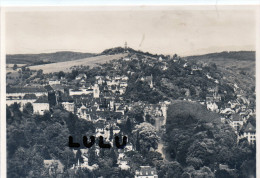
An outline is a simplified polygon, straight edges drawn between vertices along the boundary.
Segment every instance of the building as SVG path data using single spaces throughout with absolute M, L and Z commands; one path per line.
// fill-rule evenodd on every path
M 88 89 L 86 88 L 80 88 L 82 89 L 77 89 L 73 90 L 75 89 L 71 89 L 70 88 L 69 93 L 70 96 L 81 95 L 85 95 L 92 94 L 93 93 L 93 89 L 89 88 Z
M 60 81 L 56 79 L 50 79 L 49 81 L 49 85 L 55 85 L 60 84 Z
M 43 96 L 39 98 L 33 103 L 32 102 L 33 108 L 34 115 L 35 114 L 43 115 L 44 113 L 44 111 L 49 111 L 49 107 L 50 108 L 47 96 Z
M 232 118 L 230 119 L 232 119 L 230 123 L 230 126 L 236 130 L 234 131 L 238 131 L 242 128 L 243 124 L 243 120 L 242 117 L 236 114 L 235 114 L 231 116 Z
M 118 163 L 117 161 L 118 167 L 122 170 L 129 170 L 130 168 L 129 164 L 128 166 L 128 160 L 130 159 L 126 158 L 121 158 L 123 159 L 118 159 Z
M 244 132 L 242 136 L 242 138 L 247 138 L 247 139 L 250 144 L 254 144 L 256 140 L 256 128 L 249 122 L 244 130 Z
M 99 98 L 100 92 L 98 84 L 95 84 L 93 88 L 94 93 L 93 91 L 93 97 L 95 98 Z
M 34 94 L 38 97 L 41 96 L 46 95 L 48 94 L 47 90 L 43 87 L 7 87 L 6 90 L 6 95 L 7 99 L 8 97 L 13 99 L 16 98 L 20 99 L 24 97 L 27 94 Z
M 62 177 L 62 175 L 64 171 L 64 165 L 58 160 L 44 160 L 44 167 L 47 169 L 49 176 Z
M 28 103 L 32 103 L 31 104 L 37 100 L 37 98 L 35 94 L 25 94 L 23 98 L 19 99 L 20 98 L 15 98 L 7 97 L 6 102 L 6 103 L 9 107 L 10 105 L 16 103 L 20 105 L 20 109 L 23 110 L 24 106 Z
M 71 97 L 67 96 L 62 96 L 61 98 L 61 102 L 60 102 L 64 109 L 70 112 L 74 113 L 75 109 L 75 105 L 73 99 Z
M 150 166 L 140 166 L 140 170 L 136 170 L 135 174 L 135 178 L 158 178 L 157 172 L 155 168 L 151 168 Z
M 81 73 L 80 75 L 79 73 L 78 77 L 77 75 L 75 79 L 78 80 L 87 79 L 87 78 L 86 74 Z

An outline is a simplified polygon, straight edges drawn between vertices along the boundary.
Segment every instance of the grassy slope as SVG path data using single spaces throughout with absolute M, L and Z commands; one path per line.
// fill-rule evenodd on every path
M 84 59 L 80 59 L 72 61 L 63 62 L 48 64 L 32 66 L 29 68 L 32 70 L 38 70 L 42 69 L 44 74 L 45 73 L 57 72 L 61 71 L 68 72 L 72 70 L 70 68 L 74 66 L 80 66 L 80 65 L 93 67 L 97 65 L 98 64 L 104 63 L 114 59 L 119 59 L 125 56 L 127 54 L 116 54 L 114 55 L 104 55 L 93 57 L 86 58 Z

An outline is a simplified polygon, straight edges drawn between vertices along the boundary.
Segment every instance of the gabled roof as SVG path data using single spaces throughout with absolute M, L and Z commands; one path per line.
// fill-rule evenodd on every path
M 25 94 L 23 98 L 24 99 L 28 99 L 26 100 L 33 99 L 37 99 L 36 95 L 34 94 Z
M 256 128 L 249 122 L 246 127 L 244 131 L 245 132 L 256 132 Z
M 45 95 L 40 97 L 33 103 L 49 103 L 48 100 L 47 96 L 46 97 Z
M 72 97 L 66 95 L 62 95 L 61 98 L 61 102 L 73 102 L 74 101 Z
M 52 91 L 53 89 L 50 85 L 47 85 L 43 87 L 48 91 Z
M 59 84 L 55 84 L 51 86 L 54 90 L 64 90 L 64 87 Z

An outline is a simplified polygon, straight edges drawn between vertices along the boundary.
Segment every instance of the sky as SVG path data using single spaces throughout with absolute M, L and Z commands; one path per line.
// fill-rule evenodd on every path
M 79 8 L 75 7 L 57 8 L 10 8 L 6 10 L 5 17 L 5 32 L 6 54 L 27 54 L 46 53 L 60 51 L 69 51 L 99 53 L 106 49 L 114 47 L 123 46 L 126 41 L 128 46 L 137 50 L 147 51 L 156 54 L 177 54 L 183 56 L 225 51 L 251 50 L 255 50 L 256 36 L 256 16 L 255 9 L 251 7 L 217 6 L 197 6 L 189 7 L 185 6 L 155 7 L 140 6 L 138 7 L 83 7 Z

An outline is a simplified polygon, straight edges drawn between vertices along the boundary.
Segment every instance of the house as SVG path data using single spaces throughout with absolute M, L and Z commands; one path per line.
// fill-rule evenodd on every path
M 214 102 L 207 102 L 207 109 L 211 111 L 219 112 L 219 110 L 217 104 Z
M 243 120 L 242 117 L 236 114 L 235 114 L 231 116 L 231 120 L 230 125 L 232 127 L 236 130 L 234 131 L 238 131 L 242 128 L 243 124 Z
M 33 104 L 32 102 L 33 108 L 34 115 L 35 114 L 43 115 L 44 113 L 44 111 L 49 111 L 49 107 L 50 108 L 47 96 L 41 96 L 43 97 L 39 97 Z
M 79 117 L 80 118 L 88 120 L 91 120 L 88 114 L 88 111 L 86 106 L 83 105 L 79 108 L 78 109 L 77 114 Z
M 125 152 L 132 151 L 133 150 L 133 146 L 132 143 L 127 143 L 124 149 Z
M 124 158 L 120 159 L 118 159 L 118 163 L 117 161 L 118 167 L 122 170 L 129 170 L 130 168 L 129 164 L 128 166 L 128 160 L 130 159 Z
M 256 128 L 249 122 L 244 130 L 244 132 L 242 136 L 242 138 L 247 138 L 247 139 L 250 144 L 254 144 L 256 140 Z
M 80 89 L 71 89 L 69 90 L 69 94 L 70 96 L 81 95 L 85 95 L 92 94 L 93 93 L 93 89 L 89 88 L 88 89 L 86 88 L 82 88 Z
M 82 74 L 77 75 L 75 79 L 78 80 L 86 79 L 87 78 L 86 74 L 80 73 Z
M 104 125 L 102 124 L 97 124 L 96 127 L 95 132 L 96 132 L 95 136 L 98 137 L 103 136 L 106 140 L 108 138 L 107 131 L 104 127 Z
M 31 104 L 37 100 L 37 98 L 35 94 L 25 94 L 23 98 L 19 99 L 15 98 L 14 99 L 11 97 L 7 97 L 6 102 L 6 103 L 9 107 L 10 105 L 16 103 L 20 105 L 20 109 L 22 110 L 24 106 L 28 103 L 32 103 Z
M 71 97 L 63 95 L 61 98 L 61 101 L 60 102 L 64 109 L 70 112 L 74 113 L 75 105 L 73 99 Z
M 223 114 L 227 114 L 225 115 L 231 114 L 235 114 L 235 111 L 230 108 L 226 108 L 220 111 L 222 112 L 219 113 Z
M 140 169 L 138 170 L 136 170 L 135 174 L 135 178 L 158 178 L 157 172 L 155 168 L 151 168 L 150 166 L 140 166 Z
M 63 93 L 64 93 L 64 87 L 62 85 L 58 84 L 54 84 L 51 86 L 54 91 L 58 92 L 59 91 Z
M 116 112 L 118 112 L 122 113 L 123 116 L 125 112 L 124 106 L 122 105 L 120 105 L 120 106 L 116 108 Z
M 49 81 L 49 85 L 53 85 L 60 84 L 60 81 L 56 79 L 50 79 Z
M 61 177 L 64 171 L 64 165 L 58 160 L 44 160 L 44 166 L 48 171 L 49 176 Z

